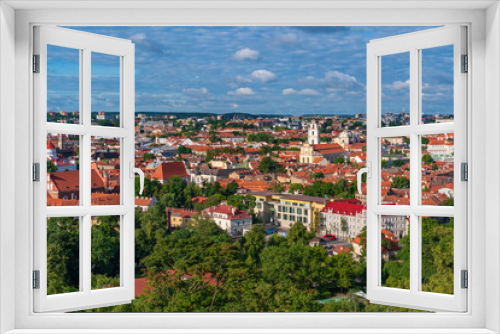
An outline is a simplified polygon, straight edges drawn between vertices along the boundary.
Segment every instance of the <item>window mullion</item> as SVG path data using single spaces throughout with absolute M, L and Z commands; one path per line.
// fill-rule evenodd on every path
M 419 135 L 413 131 L 418 126 L 420 114 L 420 67 L 419 50 L 413 47 L 410 51 L 410 127 L 411 129 L 410 140 L 410 206 L 411 210 L 410 221 L 410 291 L 415 294 L 419 289 L 419 284 L 421 273 L 420 258 L 421 250 L 421 246 L 418 242 L 420 238 L 419 223 L 419 218 L 415 212 L 420 203 L 420 180 L 421 168 L 419 162 L 421 147 Z
M 91 216 L 90 212 L 91 202 L 91 134 L 90 132 L 91 120 L 91 49 L 85 48 L 83 52 L 81 71 L 81 81 L 82 119 L 83 124 L 87 130 L 82 137 L 82 150 L 80 167 L 82 178 L 81 189 L 82 195 L 82 199 L 81 203 L 87 208 L 86 213 L 82 218 L 80 253 L 82 260 L 81 268 L 82 290 L 89 294 L 91 290 Z

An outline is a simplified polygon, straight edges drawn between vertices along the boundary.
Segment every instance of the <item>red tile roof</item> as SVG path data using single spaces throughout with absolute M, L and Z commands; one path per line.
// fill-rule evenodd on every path
M 184 162 L 180 161 L 176 161 L 174 162 L 170 162 L 162 163 L 155 171 L 152 175 L 152 178 L 164 181 L 169 179 L 174 176 L 184 177 L 188 177 L 189 175 L 187 172 Z
M 349 253 L 350 251 L 350 249 L 341 245 L 337 245 L 333 250 L 333 253 L 339 254 L 342 253 Z
M 207 209 L 206 210 L 207 213 L 211 214 L 215 213 L 228 215 L 228 219 L 232 220 L 235 219 L 243 219 L 250 218 L 252 217 L 245 212 L 235 207 L 224 205 L 220 205 L 218 206 L 211 207 Z
M 321 212 L 326 213 L 331 213 L 329 212 L 348 215 L 354 216 L 359 213 L 360 213 L 364 210 L 366 210 L 366 206 L 365 205 L 355 204 L 351 202 L 343 201 L 330 201 L 321 211 Z
M 79 177 L 79 170 L 69 171 L 50 173 L 49 177 L 52 181 L 57 189 L 61 192 L 78 191 L 79 189 L 80 178 Z M 103 188 L 104 184 L 102 179 L 98 172 L 93 168 L 91 171 L 91 176 L 92 188 Z

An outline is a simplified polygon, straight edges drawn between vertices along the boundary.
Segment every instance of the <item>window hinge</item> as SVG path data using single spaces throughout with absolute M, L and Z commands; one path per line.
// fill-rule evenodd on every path
M 32 169 L 33 177 L 33 181 L 35 182 L 39 182 L 40 180 L 40 164 L 38 163 L 34 163 L 33 166 L 33 171 Z
M 461 73 L 468 73 L 468 55 L 462 54 L 461 57 Z
M 40 73 L 40 55 L 36 54 L 34 54 L 33 57 L 33 73 Z
M 467 289 L 468 287 L 468 271 L 466 270 L 462 270 L 461 273 L 461 288 L 463 289 Z
M 466 163 L 461 163 L 461 181 L 468 181 L 468 164 Z
M 33 282 L 33 289 L 40 289 L 40 271 L 38 270 L 34 270 L 33 273 L 33 278 L 32 276 Z

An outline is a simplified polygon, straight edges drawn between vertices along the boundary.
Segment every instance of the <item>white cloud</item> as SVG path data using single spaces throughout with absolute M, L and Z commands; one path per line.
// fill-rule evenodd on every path
M 410 86 L 410 82 L 409 79 L 406 81 L 396 81 L 390 84 L 384 86 L 387 88 L 391 90 L 408 90 Z
M 239 88 L 234 91 L 230 91 L 226 94 L 233 95 L 255 95 L 256 93 L 255 91 L 250 88 L 246 87 L 241 87 L 243 88 Z
M 234 103 L 235 104 L 230 104 L 230 107 L 234 108 L 238 108 L 240 106 L 238 104 Z
M 292 88 L 287 88 L 282 91 L 282 95 L 293 95 L 312 96 L 320 96 L 321 94 L 317 91 L 313 89 L 308 88 L 300 90 L 296 90 Z
M 252 80 L 248 78 L 238 75 L 236 78 L 236 81 L 239 83 L 247 83 L 252 82 Z
M 233 59 L 241 61 L 247 59 L 254 60 L 258 60 L 259 58 L 259 53 L 258 51 L 247 48 L 245 48 L 238 51 L 233 55 Z
M 290 95 L 295 94 L 298 92 L 294 89 L 292 88 L 286 88 L 288 89 L 283 89 L 282 94 L 285 95 Z
M 323 78 L 317 78 L 313 76 L 309 76 L 305 77 L 305 83 L 320 86 L 325 86 L 335 88 L 350 88 L 360 86 L 355 77 L 335 70 L 326 72 Z
M 195 95 L 208 94 L 209 92 L 207 88 L 203 87 L 201 88 L 191 88 L 183 89 L 183 92 L 186 94 L 191 95 Z
M 131 40 L 134 41 L 140 40 L 144 40 L 146 37 L 145 33 L 139 33 L 135 34 L 131 36 L 130 37 Z
M 269 71 L 261 69 L 262 70 L 257 70 L 253 71 L 250 75 L 250 77 L 254 79 L 259 80 L 264 83 L 272 82 L 277 80 L 277 76 L 273 73 Z
M 275 40 L 276 44 L 283 46 L 290 46 L 294 45 L 298 43 L 298 39 L 297 35 L 292 33 L 287 33 L 289 34 L 283 34 L 276 36 Z

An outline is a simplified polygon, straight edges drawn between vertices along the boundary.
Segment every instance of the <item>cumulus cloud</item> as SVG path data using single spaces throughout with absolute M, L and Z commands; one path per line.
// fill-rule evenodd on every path
M 261 69 L 262 70 L 257 70 L 253 71 L 250 75 L 250 77 L 254 79 L 259 80 L 264 83 L 272 82 L 277 80 L 277 76 L 273 73 L 269 71 Z
M 410 86 L 410 82 L 409 79 L 405 81 L 396 81 L 390 84 L 386 85 L 385 84 L 385 88 L 392 90 L 408 90 Z
M 259 58 L 259 52 L 255 50 L 253 50 L 249 48 L 246 48 L 239 50 L 233 55 L 233 59 L 241 61 L 244 60 L 248 59 L 253 60 L 258 60 Z
M 235 103 L 231 104 L 230 103 L 230 107 L 234 108 L 238 108 L 239 105 Z
M 234 91 L 230 91 L 226 94 L 231 95 L 255 95 L 256 93 L 253 89 L 246 87 L 241 87 L 243 88 L 239 88 Z
M 313 89 L 307 88 L 300 90 L 296 90 L 292 88 L 287 88 L 282 91 L 282 95 L 292 95 L 311 96 L 320 96 L 321 94 L 317 91 Z

